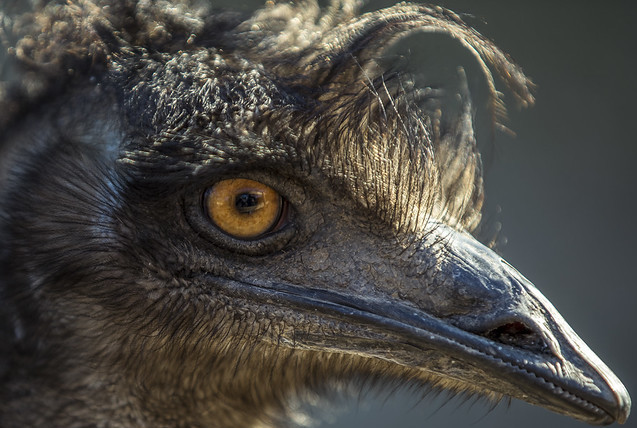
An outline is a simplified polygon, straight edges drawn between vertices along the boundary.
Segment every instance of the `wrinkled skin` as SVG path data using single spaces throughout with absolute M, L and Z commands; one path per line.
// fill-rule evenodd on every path
M 438 102 L 412 88 L 407 78 L 383 74 L 373 58 L 397 37 L 414 29 L 445 32 L 473 50 L 490 83 L 489 65 L 501 75 L 519 100 L 532 104 L 528 81 L 503 53 L 445 10 L 405 4 L 357 18 L 350 3 L 337 3 L 319 24 L 315 4 L 271 6 L 250 19 L 234 14 L 212 15 L 182 5 L 172 10 L 112 1 L 107 8 L 87 4 L 42 8 L 36 17 L 15 18 L 7 40 L 15 44 L 16 63 L 29 72 L 4 95 L 0 165 L 2 331 L 0 425 L 4 427 L 43 426 L 203 426 L 227 427 L 283 424 L 290 398 L 362 378 L 478 392 L 496 400 L 506 394 L 591 423 L 625 422 L 631 401 L 621 382 L 574 333 L 554 308 L 525 277 L 469 234 L 479 222 L 483 195 L 480 160 L 472 133 L 472 108 L 467 89 L 462 87 L 460 114 L 445 126 L 436 117 Z M 272 186 L 289 205 L 282 227 L 250 241 L 230 237 L 210 222 L 202 203 L 208 189 L 221 179 L 244 177 Z M 299 21 L 316 36 L 312 40 L 299 31 Z M 491 93 L 494 115 L 499 109 L 496 91 Z

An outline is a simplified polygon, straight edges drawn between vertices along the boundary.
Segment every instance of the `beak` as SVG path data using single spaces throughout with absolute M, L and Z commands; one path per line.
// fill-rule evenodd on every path
M 577 335 L 555 308 L 530 281 L 494 252 L 467 234 L 443 228 L 442 234 L 448 235 L 442 271 L 446 282 L 456 293 L 477 297 L 483 309 L 474 308 L 470 315 L 448 317 L 448 322 L 466 332 L 474 334 L 472 338 L 451 334 L 452 339 L 464 338 L 462 344 L 481 354 L 472 360 L 488 370 L 489 375 L 499 380 L 501 392 L 593 424 L 624 423 L 630 412 L 631 400 L 623 384 Z M 486 362 L 491 357 L 494 361 Z
M 252 299 L 321 318 L 326 325 L 344 326 L 335 334 L 325 334 L 326 329 L 296 329 L 277 341 L 298 348 L 345 353 L 383 360 L 421 374 L 479 391 L 508 395 L 593 424 L 623 423 L 629 415 L 631 400 L 623 384 L 575 333 L 553 306 L 527 279 L 494 252 L 468 235 L 440 225 L 423 246 L 423 254 L 413 256 L 431 259 L 431 247 L 438 245 L 436 274 L 422 280 L 416 296 L 403 291 L 402 297 L 356 295 L 338 290 L 315 289 L 286 283 L 264 284 L 226 283 L 229 287 Z

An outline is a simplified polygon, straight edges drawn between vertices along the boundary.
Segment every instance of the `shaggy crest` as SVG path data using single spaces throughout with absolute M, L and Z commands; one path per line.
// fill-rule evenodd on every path
M 437 7 L 402 3 L 392 7 L 358 16 L 359 1 L 334 1 L 323 11 L 315 1 L 270 4 L 247 19 L 232 13 L 213 14 L 198 2 L 52 1 L 30 13 L 4 21 L 5 42 L 15 40 L 15 48 L 10 48 L 23 72 L 21 85 L 11 87 L 2 102 L 5 126 L 35 104 L 83 78 L 117 88 L 121 102 L 127 106 L 127 120 L 144 134 L 135 136 L 135 150 L 122 158 L 152 168 L 152 163 L 176 162 L 175 151 L 196 152 L 195 164 L 212 164 L 221 147 L 214 140 L 228 141 L 248 134 L 268 141 L 269 151 L 261 154 L 267 159 L 295 144 L 300 165 L 318 166 L 345 183 L 362 205 L 380 214 L 388 223 L 402 230 L 423 230 L 429 216 L 471 231 L 478 225 L 483 197 L 480 162 L 472 130 L 472 108 L 466 88 L 461 115 L 443 132 L 437 114 L 418 107 L 430 97 L 399 76 L 383 74 L 376 61 L 393 42 L 415 31 L 445 33 L 456 39 L 473 54 L 483 70 L 489 86 L 494 119 L 505 115 L 488 66 L 492 66 L 523 104 L 533 103 L 528 79 L 497 47 L 466 25 L 453 12 Z M 251 147 L 241 141 L 232 150 L 237 160 L 254 155 Z M 154 142 L 139 148 L 139 138 Z M 187 163 L 178 163 L 173 168 L 188 170 Z M 175 101 L 173 92 L 185 94 Z M 203 137 L 192 142 L 192 133 Z

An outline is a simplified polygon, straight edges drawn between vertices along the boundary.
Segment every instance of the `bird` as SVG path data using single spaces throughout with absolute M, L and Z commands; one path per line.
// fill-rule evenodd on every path
M 596 425 L 627 421 L 631 399 L 621 382 L 584 343 L 536 287 L 496 253 L 473 236 L 479 228 L 484 195 L 481 160 L 473 130 L 473 104 L 461 69 L 457 114 L 449 118 L 437 90 L 419 87 L 408 76 L 384 66 L 379 56 L 400 38 L 415 32 L 446 33 L 472 53 L 488 87 L 487 110 L 496 126 L 506 115 L 492 72 L 501 78 L 520 105 L 533 105 L 532 83 L 504 52 L 442 7 L 405 3 L 360 15 L 358 2 L 335 0 L 323 9 L 315 1 L 269 3 L 253 14 L 216 10 L 202 1 L 75 0 L 4 6 L 0 38 L 11 58 L 2 67 L 15 77 L 0 89 L 0 237 L 3 243 L 0 253 L 0 427 L 48 426 L 59 427 L 235 427 L 284 426 L 294 417 L 291 402 L 354 384 L 407 385 L 483 396 L 496 401 L 508 395 Z

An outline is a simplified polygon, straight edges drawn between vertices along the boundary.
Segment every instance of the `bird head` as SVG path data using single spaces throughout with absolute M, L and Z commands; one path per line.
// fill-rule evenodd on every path
M 385 70 L 377 59 L 387 47 L 405 35 L 417 32 L 446 33 L 468 49 L 484 74 L 489 90 L 489 110 L 496 121 L 504 111 L 491 76 L 494 69 L 521 104 L 532 104 L 531 83 L 503 52 L 443 7 L 402 4 L 358 16 L 355 2 L 336 1 L 324 12 L 313 2 L 270 4 L 253 15 L 207 11 L 200 4 L 105 1 L 49 2 L 29 12 L 5 17 L 4 35 L 21 75 L 3 93 L 0 228 L 3 244 L 0 267 L 8 367 L 38 367 L 25 376 L 46 391 L 109 390 L 149 420 L 195 424 L 209 417 L 226 427 L 275 417 L 291 396 L 349 382 L 373 381 L 426 385 L 498 398 L 515 397 L 591 423 L 625 422 L 631 401 L 621 382 L 572 330 L 548 300 L 521 273 L 471 235 L 479 224 L 483 197 L 482 168 L 472 126 L 474 112 L 466 83 L 461 83 L 457 117 L 445 118 L 436 90 L 416 87 L 407 75 Z M 85 404 L 97 415 L 102 403 Z M 30 389 L 16 381 L 11 392 Z

